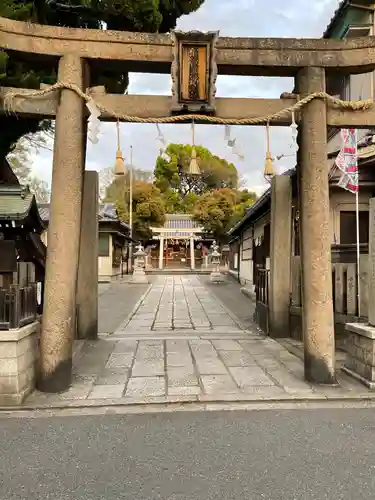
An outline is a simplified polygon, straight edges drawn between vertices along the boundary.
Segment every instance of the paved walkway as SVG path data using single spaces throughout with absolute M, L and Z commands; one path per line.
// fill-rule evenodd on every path
M 28 398 L 26 405 L 61 404 L 99 404 L 139 404 L 148 403 L 271 400 L 296 400 L 338 398 L 372 398 L 375 394 L 344 374 L 340 374 L 340 387 L 314 387 L 303 380 L 303 363 L 288 347 L 262 335 L 250 321 L 242 304 L 242 315 L 247 317 L 246 326 L 224 306 L 225 299 L 232 303 L 243 299 L 238 286 L 230 282 L 218 286 L 217 290 L 223 301 L 217 298 L 215 289 L 198 276 L 156 276 L 136 308 L 113 334 L 102 336 L 98 342 L 85 342 L 74 358 L 74 383 L 70 390 L 58 395 L 47 395 L 36 392 Z M 128 293 L 140 294 L 140 290 L 124 284 Z M 113 301 L 126 300 L 123 292 L 116 297 L 112 294 Z M 249 313 L 253 306 L 248 300 Z M 137 302 L 133 295 L 132 303 Z
M 126 317 L 130 314 L 142 296 L 147 290 L 149 286 L 141 284 L 134 285 L 119 280 L 109 284 L 99 284 L 98 311 L 98 329 L 99 335 L 114 333 L 121 325 Z

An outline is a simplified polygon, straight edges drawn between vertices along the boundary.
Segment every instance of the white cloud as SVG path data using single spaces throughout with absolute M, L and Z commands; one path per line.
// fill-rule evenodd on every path
M 281 9 L 280 0 L 264 0 L 261 9 L 255 0 L 239 0 L 232 2 L 225 0 L 207 0 L 197 12 L 179 19 L 178 28 L 184 30 L 220 30 L 221 36 L 270 37 L 320 37 L 338 5 L 338 0 L 316 0 L 309 4 L 308 10 L 301 0 L 284 0 Z M 240 163 L 225 145 L 223 127 L 204 125 L 196 126 L 196 140 L 214 153 L 236 164 L 242 177 L 246 178 L 249 188 L 262 190 L 266 185 L 262 175 L 266 148 L 264 127 L 241 127 L 233 128 L 234 134 L 245 155 L 245 161 Z M 284 91 L 292 91 L 293 79 L 218 76 L 218 96 L 235 97 L 278 97 Z M 152 170 L 161 145 L 156 141 L 157 131 L 155 125 L 121 124 L 121 135 L 124 154 L 128 158 L 129 146 L 133 144 L 133 164 L 139 168 Z M 116 147 L 116 132 L 115 123 L 102 124 L 101 138 L 98 145 L 88 145 L 87 158 L 87 168 L 98 170 L 110 166 L 114 163 Z M 131 74 L 129 93 L 170 95 L 171 84 L 169 75 L 151 75 Z M 273 157 L 288 152 L 291 137 L 289 128 L 273 128 L 271 132 L 271 148 Z M 33 171 L 42 178 L 50 183 L 52 168 L 52 153 L 42 151 L 33 159 Z M 190 143 L 190 127 L 186 125 L 170 125 L 161 127 L 169 142 Z M 277 163 L 277 168 L 281 171 L 293 166 L 295 159 L 287 157 Z

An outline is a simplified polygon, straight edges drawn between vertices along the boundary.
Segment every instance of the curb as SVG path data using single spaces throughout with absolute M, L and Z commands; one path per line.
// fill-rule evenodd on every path
M 341 404 L 367 404 L 368 406 L 375 407 L 375 392 L 372 396 L 363 394 L 346 396 L 338 393 L 337 397 L 333 396 L 326 396 L 318 394 L 314 397 L 303 395 L 289 395 L 273 397 L 251 396 L 247 398 L 222 397 L 217 399 L 206 397 L 182 396 L 178 397 L 162 398 L 152 397 L 142 400 L 138 400 L 129 398 L 107 399 L 103 399 L 67 400 L 59 402 L 42 404 L 25 404 L 21 406 L 0 406 L 0 416 L 9 412 L 22 414 L 26 412 L 45 411 L 97 409 L 104 408 L 119 408 L 124 410 L 129 409 L 133 410 L 137 409 L 142 413 L 143 411 L 147 412 L 152 408 L 156 411 L 164 411 L 168 409 L 172 411 L 177 408 L 188 411 L 205 409 L 217 406 L 235 406 L 239 408 L 246 406 L 251 407 L 261 404 L 266 406 L 273 407 L 276 405 L 291 404 L 302 404 L 306 406 Z

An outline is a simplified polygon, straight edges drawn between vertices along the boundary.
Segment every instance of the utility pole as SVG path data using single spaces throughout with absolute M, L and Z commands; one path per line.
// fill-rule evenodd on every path
M 130 147 L 129 182 L 129 223 L 130 229 L 129 234 L 131 239 L 133 236 L 133 149 L 131 145 Z M 132 271 L 132 242 L 131 240 L 129 245 L 128 260 L 128 272 L 131 273 Z

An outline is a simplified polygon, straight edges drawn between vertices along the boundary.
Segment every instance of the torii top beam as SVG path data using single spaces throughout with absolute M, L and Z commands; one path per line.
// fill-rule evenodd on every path
M 172 41 L 169 35 L 121 32 L 44 26 L 0 18 L 0 48 L 17 54 L 17 57 L 54 62 L 66 53 L 74 53 L 89 60 L 91 64 L 103 69 L 114 65 L 127 71 L 136 71 L 160 73 L 170 73 L 171 65 L 173 58 Z M 365 73 L 375 70 L 375 36 L 348 40 L 265 38 L 226 38 L 220 37 L 216 43 L 218 74 L 237 75 L 292 76 L 301 68 L 314 66 L 347 73 Z

